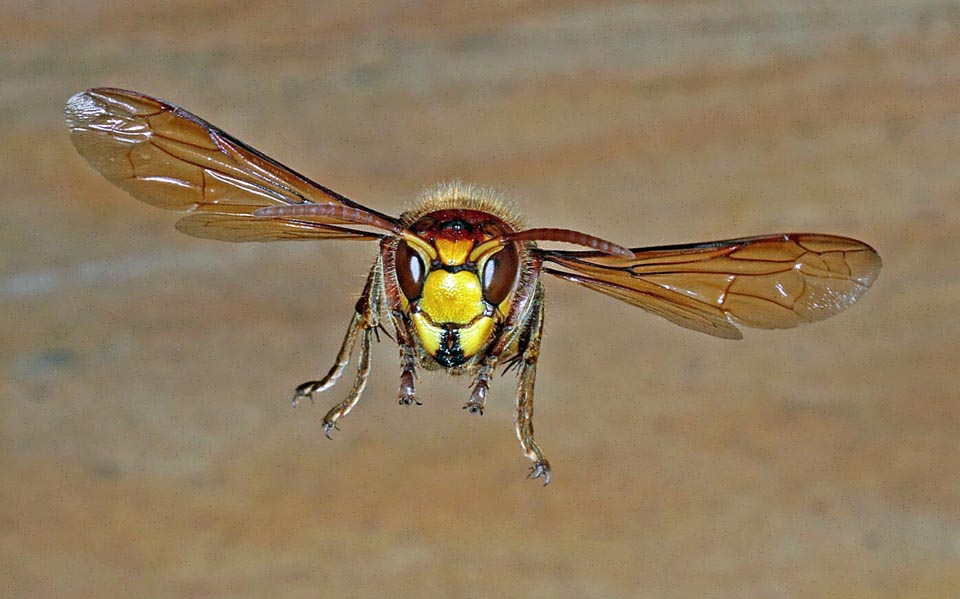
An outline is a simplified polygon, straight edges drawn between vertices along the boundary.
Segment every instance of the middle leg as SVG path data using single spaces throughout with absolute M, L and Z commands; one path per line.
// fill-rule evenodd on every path
M 358 365 L 356 377 L 352 388 L 347 397 L 328 411 L 322 422 L 322 430 L 324 435 L 330 439 L 330 431 L 337 428 L 338 421 L 349 413 L 357 404 L 364 389 L 371 369 L 371 352 L 372 338 L 379 325 L 381 298 L 383 294 L 383 275 L 382 258 L 378 257 L 368 277 L 362 293 L 356 304 L 354 314 L 335 363 L 326 377 L 318 381 L 312 381 L 299 386 L 294 397 L 294 404 L 302 397 L 312 397 L 313 393 L 328 389 L 340 378 L 350 358 L 355 343 L 359 335 Z
M 331 438 L 330 433 L 331 429 L 339 429 L 337 422 L 355 407 L 365 387 L 371 367 L 371 340 L 373 328 L 364 328 L 360 333 L 357 377 L 352 388 L 347 397 L 328 411 L 322 422 L 322 432 L 327 438 Z

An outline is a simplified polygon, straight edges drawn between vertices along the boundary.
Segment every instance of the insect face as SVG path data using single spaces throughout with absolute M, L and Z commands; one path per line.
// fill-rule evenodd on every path
M 449 209 L 432 212 L 415 221 L 409 229 L 419 238 L 411 245 L 407 239 L 399 242 L 395 258 L 396 280 L 402 294 L 401 307 L 413 324 L 413 331 L 423 351 L 439 365 L 448 368 L 460 368 L 489 344 L 496 328 L 509 311 L 511 299 L 519 281 L 521 244 L 505 240 L 504 235 L 514 232 L 509 225 L 495 215 L 475 210 Z

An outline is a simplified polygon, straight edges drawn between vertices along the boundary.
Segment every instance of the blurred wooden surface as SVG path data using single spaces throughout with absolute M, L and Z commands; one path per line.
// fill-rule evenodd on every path
M 958 389 L 960 282 L 960 3 L 935 1 L 550 3 L 465 9 L 438 2 L 391 4 L 186 2 L 181 1 L 0 8 L 3 217 L 0 221 L 0 595 L 7 597 L 519 596 L 528 597 L 956 597 L 960 588 L 960 393 Z M 411 410 L 396 406 L 397 360 L 390 342 L 377 346 L 372 385 L 333 443 L 319 435 L 319 418 L 346 388 L 293 411 L 287 402 L 294 385 L 327 370 L 375 248 L 355 243 L 232 245 L 192 239 L 173 231 L 174 216 L 133 201 L 90 170 L 69 144 L 60 111 L 70 93 L 99 84 L 132 88 L 176 102 L 339 192 L 383 211 L 397 213 L 429 183 L 457 178 L 503 188 L 536 226 L 576 227 L 627 244 L 674 243 L 787 230 L 823 231 L 859 237 L 877 246 L 886 263 L 877 284 L 853 309 L 827 322 L 791 331 L 749 332 L 740 343 L 707 338 L 561 281 L 549 281 L 547 328 L 538 382 L 537 431 L 555 467 L 551 487 L 530 483 L 511 427 L 513 378 L 496 379 L 484 418 L 465 415 L 466 381 L 427 375 L 419 386 L 426 405 Z

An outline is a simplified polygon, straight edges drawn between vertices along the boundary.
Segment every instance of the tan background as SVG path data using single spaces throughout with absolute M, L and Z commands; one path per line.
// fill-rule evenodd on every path
M 46 3 L 43 10 L 5 7 L 0 17 L 0 178 L 4 194 L 0 266 L 0 595 L 5 597 L 626 596 L 671 597 L 956 597 L 960 591 L 960 395 L 957 383 L 960 219 L 960 3 L 847 0 L 826 2 L 540 3 L 465 9 L 438 2 L 373 5 L 210 2 Z M 333 443 L 320 436 L 319 418 L 345 387 L 294 411 L 287 402 L 294 385 L 325 371 L 333 358 L 374 247 L 347 243 L 232 245 L 188 238 L 173 230 L 174 216 L 133 201 L 92 172 L 69 145 L 60 112 L 70 93 L 96 85 L 128 86 L 176 102 L 347 196 L 395 214 L 429 183 L 457 178 L 503 188 L 537 226 L 575 227 L 628 244 L 674 243 L 787 230 L 833 232 L 862 238 L 877 246 L 886 263 L 877 284 L 856 307 L 830 321 L 794 331 L 749 332 L 741 343 L 710 339 L 558 280 L 548 282 L 547 328 L 538 384 L 537 432 L 555 467 L 551 487 L 529 482 L 512 427 L 513 378 L 496 379 L 484 418 L 463 413 L 467 380 L 423 377 L 419 409 L 396 406 L 397 360 L 391 343 L 378 345 L 370 388 Z

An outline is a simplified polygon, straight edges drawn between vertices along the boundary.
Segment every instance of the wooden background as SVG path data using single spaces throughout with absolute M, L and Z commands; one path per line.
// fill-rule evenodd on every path
M 553 2 L 455 7 L 447 3 L 177 2 L 5 4 L 0 11 L 0 176 L 4 194 L 0 233 L 0 592 L 3 597 L 313 597 L 322 596 L 725 597 L 955 597 L 960 589 L 960 318 L 960 177 L 960 3 L 935 1 Z M 575 227 L 630 245 L 686 242 L 787 230 L 832 232 L 861 238 L 876 246 L 886 262 L 876 286 L 851 310 L 827 322 L 792 331 L 748 332 L 740 343 L 708 338 L 559 280 L 549 281 L 547 326 L 538 384 L 537 431 L 555 469 L 551 487 L 529 482 L 512 428 L 513 378 L 495 380 L 485 417 L 463 413 L 468 381 L 427 375 L 420 385 L 422 408 L 396 406 L 397 360 L 391 343 L 379 344 L 367 395 L 332 443 L 320 436 L 319 419 L 345 388 L 295 410 L 287 403 L 294 385 L 327 371 L 375 247 L 348 243 L 233 245 L 187 238 L 173 230 L 174 216 L 137 203 L 91 171 L 69 144 L 60 111 L 69 94 L 99 85 L 125 86 L 176 102 L 344 195 L 396 214 L 426 185 L 455 178 L 498 187 L 511 195 L 535 226 Z

